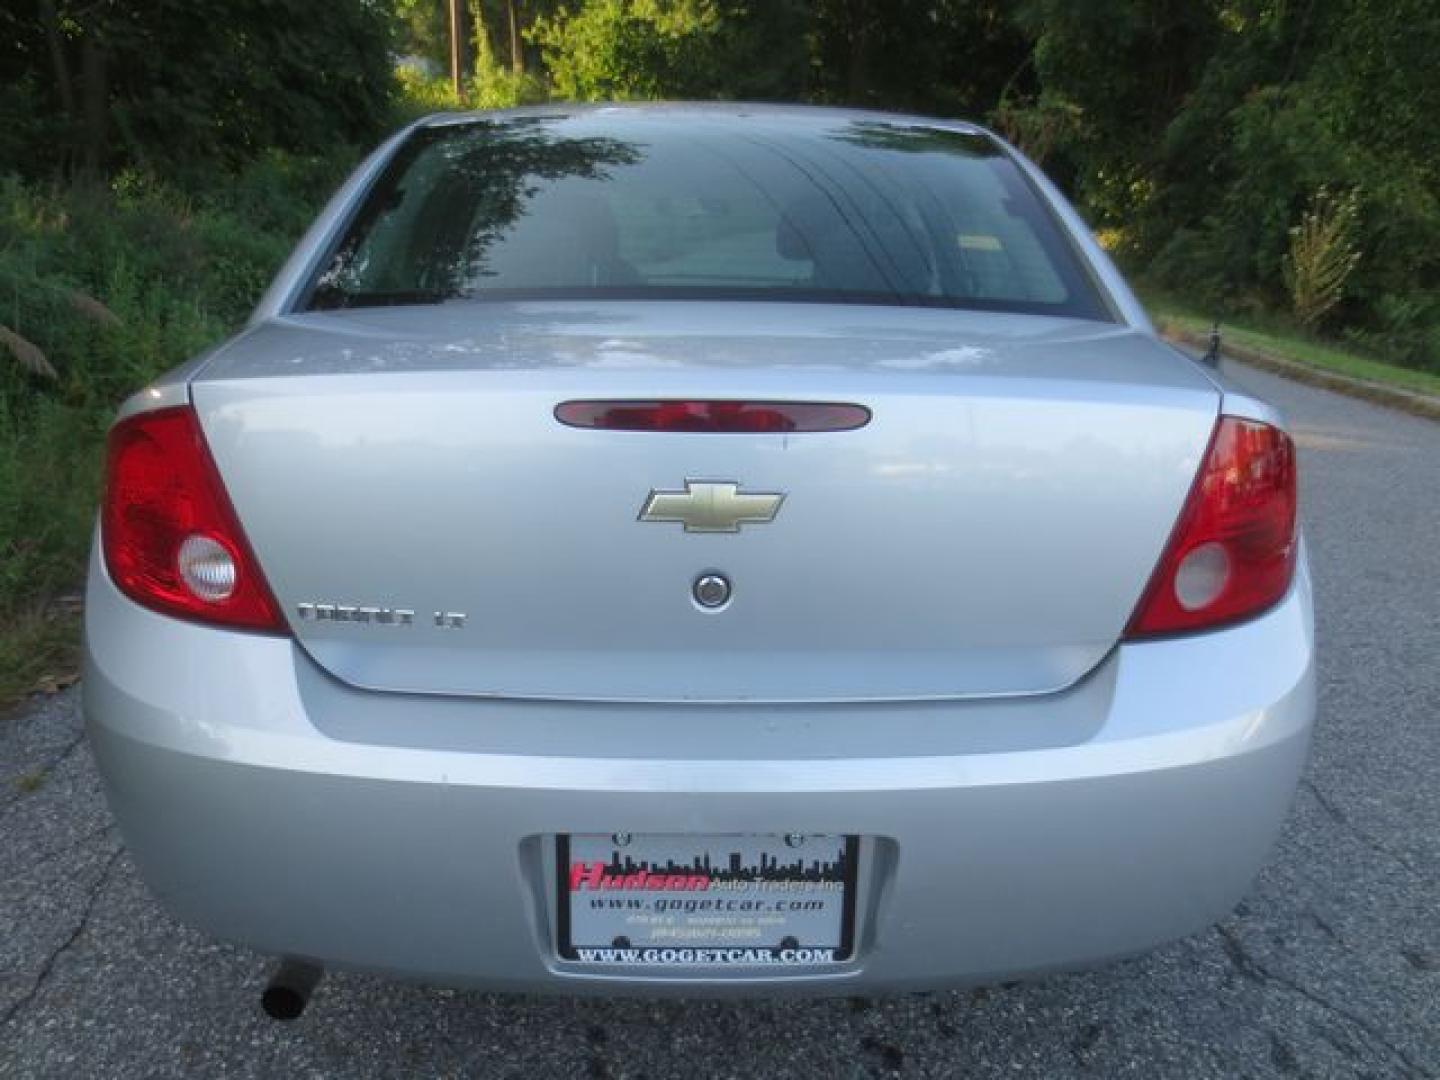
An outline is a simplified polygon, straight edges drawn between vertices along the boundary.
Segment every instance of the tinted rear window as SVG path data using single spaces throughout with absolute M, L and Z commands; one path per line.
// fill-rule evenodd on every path
M 982 135 L 918 125 L 787 116 L 622 112 L 472 121 L 419 130 L 399 150 L 366 197 L 307 293 L 310 308 L 473 300 L 590 297 L 780 299 L 949 306 L 1105 319 L 1105 309 L 1059 225 L 1014 164 Z

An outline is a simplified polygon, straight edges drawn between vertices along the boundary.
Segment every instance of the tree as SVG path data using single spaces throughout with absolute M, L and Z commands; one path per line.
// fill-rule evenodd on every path
M 312 148 L 339 140 L 371 139 L 386 117 L 390 93 L 391 10 L 370 0 L 333 0 L 323 6 L 297 0 L 20 0 L 6 8 L 0 30 L 0 86 L 19 88 L 0 94 L 0 131 L 15 125 L 28 133 L 17 162 L 32 169 L 56 165 L 93 172 L 118 164 L 248 157 L 264 147 Z
M 458 96 L 462 94 L 465 82 L 469 74 L 470 65 L 466 45 L 469 36 L 467 32 L 468 6 L 466 0 L 448 0 L 449 68 L 453 92 Z M 476 20 L 478 32 L 484 33 L 484 20 Z
M 1000 0 L 811 0 L 812 67 L 811 91 L 819 100 L 976 117 L 987 115 L 996 107 L 1002 87 L 1026 61 L 1030 43 L 1008 11 L 1013 6 Z
M 1140 215 L 1144 236 L 1138 251 L 1166 282 L 1232 302 L 1277 307 L 1289 301 L 1283 270 L 1293 225 L 1318 189 L 1362 192 L 1354 244 L 1363 255 L 1346 285 L 1345 320 L 1385 333 L 1388 319 L 1440 321 L 1440 137 L 1431 119 L 1440 109 L 1440 87 L 1431 70 L 1440 45 L 1440 14 L 1433 0 L 1335 0 L 1298 5 L 1253 1 L 1222 7 L 1224 30 L 1193 93 L 1158 141 L 1153 197 Z
M 532 31 L 557 96 L 575 100 L 602 100 L 612 98 L 795 98 L 803 92 L 805 67 L 804 6 L 799 0 L 773 0 L 764 4 L 750 4 L 737 0 L 593 0 L 575 11 L 560 7 L 553 15 L 536 19 Z

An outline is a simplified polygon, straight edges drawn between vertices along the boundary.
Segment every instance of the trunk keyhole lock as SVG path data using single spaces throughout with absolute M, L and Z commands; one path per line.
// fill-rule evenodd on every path
M 695 578 L 692 591 L 695 602 L 701 607 L 708 610 L 717 610 L 727 605 L 732 595 L 732 587 L 728 578 L 723 574 L 713 571 L 708 571 Z

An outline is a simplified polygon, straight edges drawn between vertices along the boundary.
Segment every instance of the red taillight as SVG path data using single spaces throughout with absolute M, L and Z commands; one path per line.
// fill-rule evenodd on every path
M 843 431 L 863 427 L 871 417 L 869 409 L 853 404 L 724 400 L 650 400 L 646 401 L 571 401 L 558 405 L 554 414 L 560 422 L 572 427 L 626 431 L 725 433 L 777 433 Z
M 283 631 L 281 615 L 231 506 L 192 409 L 181 406 L 140 414 L 118 423 L 110 432 L 101 523 L 103 553 L 110 576 L 123 592 L 138 603 L 163 613 L 224 626 L 266 631 Z
M 1285 433 L 1265 423 L 1221 416 L 1204 461 L 1172 537 L 1126 630 L 1129 639 L 1216 627 L 1257 614 L 1280 600 L 1290 585 L 1296 561 L 1296 469 L 1293 443 Z

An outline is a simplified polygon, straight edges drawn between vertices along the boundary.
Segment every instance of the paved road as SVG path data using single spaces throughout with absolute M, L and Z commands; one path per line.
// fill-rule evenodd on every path
M 268 965 L 253 953 L 209 942 L 158 911 L 138 880 L 105 811 L 71 692 L 35 702 L 16 722 L 0 723 L 0 1077 L 461 1075 L 618 1077 L 810 1075 L 837 1078 L 873 1076 L 1438 1076 L 1440 1070 L 1440 426 L 1249 371 L 1236 377 L 1283 407 L 1297 424 L 1304 470 L 1304 510 L 1318 576 L 1322 713 L 1312 765 L 1275 858 L 1239 911 L 1221 926 L 1146 957 L 1093 972 L 980 990 L 885 1000 L 706 1004 L 509 999 L 433 990 L 344 975 L 329 978 L 301 1023 L 283 1027 L 260 1017 L 256 998 Z

